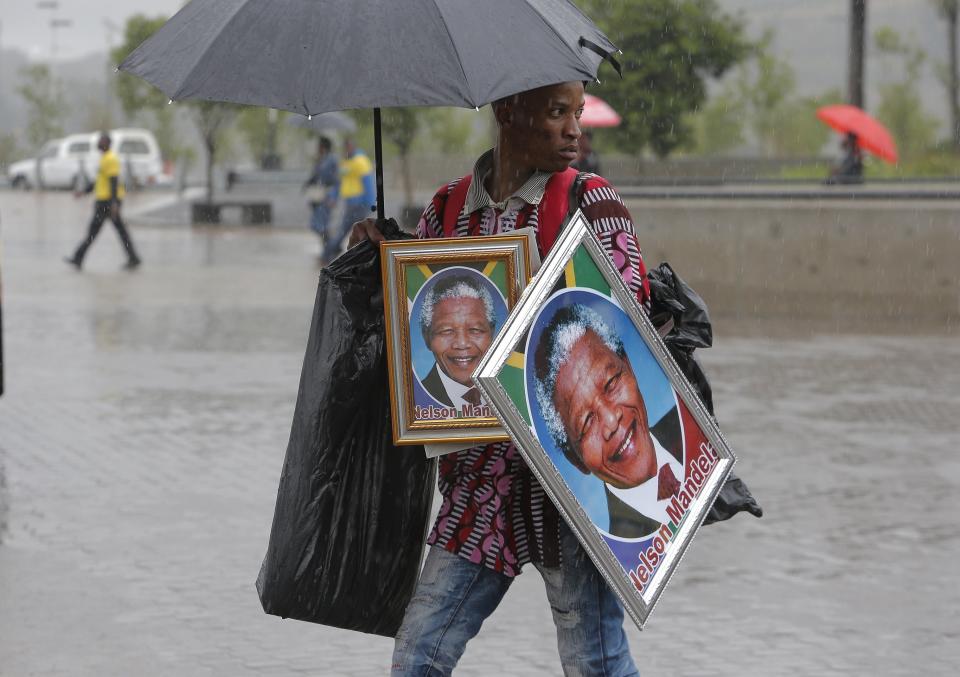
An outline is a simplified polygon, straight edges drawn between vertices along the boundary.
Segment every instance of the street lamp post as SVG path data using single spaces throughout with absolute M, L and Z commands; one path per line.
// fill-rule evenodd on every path
M 866 29 L 866 0 L 851 0 L 850 7 L 850 36 L 848 78 L 848 103 L 861 108 L 865 108 L 864 85 L 865 76 L 864 72 Z
M 72 21 L 68 19 L 54 17 L 50 19 L 49 24 L 51 31 L 51 54 L 50 59 L 51 63 L 55 60 L 57 52 L 57 31 L 58 29 L 72 26 Z M 37 9 L 55 12 L 59 9 L 60 5 L 59 0 L 38 0 L 35 4 Z

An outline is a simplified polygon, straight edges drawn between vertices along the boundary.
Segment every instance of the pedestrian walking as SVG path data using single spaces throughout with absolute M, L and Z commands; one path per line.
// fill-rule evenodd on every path
M 533 563 L 543 577 L 554 616 L 563 671 L 569 675 L 637 675 L 623 628 L 624 609 L 511 442 L 501 442 L 449 454 L 441 458 L 438 485 L 444 501 L 428 539 L 429 551 L 416 590 L 397 635 L 392 667 L 392 675 L 450 675 L 470 640 L 493 611 L 525 564 Z M 478 236 L 507 232 L 529 225 L 536 229 L 542 256 L 549 251 L 568 212 L 569 200 L 574 199 L 629 288 L 645 308 L 649 302 L 649 287 L 631 216 L 610 184 L 600 176 L 580 174 L 569 166 L 578 158 L 581 135 L 578 119 L 585 103 L 583 82 L 575 81 L 538 88 L 494 102 L 493 110 L 498 128 L 497 145 L 478 159 L 471 174 L 441 187 L 419 221 L 417 232 L 419 238 Z M 354 224 L 351 241 L 383 239 L 373 218 Z
M 99 233 L 105 219 L 109 217 L 116 229 L 128 258 L 124 268 L 130 270 L 137 268 L 141 262 L 128 231 L 123 222 L 120 213 L 121 206 L 125 191 L 120 175 L 121 166 L 119 157 L 111 148 L 111 139 L 107 133 L 102 133 L 98 142 L 98 148 L 102 153 L 96 178 L 91 189 L 95 196 L 94 212 L 86 237 L 77 248 L 72 256 L 65 258 L 66 262 L 80 270 L 87 251 Z M 79 197 L 84 193 L 77 192 L 74 196 Z
M 327 263 L 339 255 L 343 241 L 350 233 L 352 225 L 368 216 L 376 200 L 376 191 L 373 165 L 367 156 L 349 138 L 344 141 L 344 159 L 340 166 L 340 182 L 339 195 L 343 202 L 344 212 L 340 224 L 326 240 L 321 260 L 322 263 Z
M 858 136 L 852 132 L 848 132 L 841 141 L 841 147 L 843 154 L 843 158 L 840 164 L 832 168 L 829 177 L 823 181 L 827 184 L 856 184 L 863 183 L 863 174 L 864 168 L 863 155 L 859 145 Z
M 311 211 L 310 228 L 321 238 L 321 245 L 326 237 L 332 214 L 337 202 L 340 181 L 338 163 L 332 151 L 332 142 L 328 137 L 322 136 L 318 139 L 317 154 L 312 174 L 303 185 Z

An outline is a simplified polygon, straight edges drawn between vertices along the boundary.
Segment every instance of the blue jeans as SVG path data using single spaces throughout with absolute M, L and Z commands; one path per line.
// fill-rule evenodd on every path
M 396 638 L 391 676 L 436 677 L 450 675 L 465 650 L 467 642 L 477 634 L 484 620 L 496 609 L 513 579 L 435 547 L 430 547 L 415 593 Z M 623 627 L 624 612 L 618 600 L 565 523 L 561 523 L 562 565 L 558 568 L 537 567 L 543 577 L 556 628 L 561 662 L 566 677 L 625 677 L 639 674 L 633 662 Z
M 310 227 L 318 236 L 325 236 L 329 223 L 331 214 L 331 207 L 324 202 L 311 203 L 312 207 L 311 214 Z
M 335 225 L 326 240 L 322 257 L 329 262 L 339 256 L 343 240 L 349 235 L 353 223 L 371 216 L 370 206 L 363 203 L 352 203 L 344 200 L 344 211 L 339 229 Z

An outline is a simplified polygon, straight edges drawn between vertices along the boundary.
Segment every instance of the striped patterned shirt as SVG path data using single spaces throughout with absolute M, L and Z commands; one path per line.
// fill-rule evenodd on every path
M 438 485 L 443 501 L 437 518 L 427 542 L 510 577 L 518 575 L 523 565 L 532 561 L 552 568 L 560 565 L 559 514 L 513 444 L 501 442 L 448 454 L 440 459 Z M 579 206 L 626 283 L 645 307 L 650 303 L 646 274 L 632 219 L 615 190 L 600 176 L 585 174 Z M 497 234 L 527 226 L 538 227 L 538 206 L 543 196 L 550 173 L 535 172 L 516 193 L 497 205 L 483 187 L 492 162 L 492 152 L 487 152 L 477 161 L 464 205 L 457 219 L 454 237 Z M 443 238 L 442 220 L 447 199 L 461 178 L 439 189 L 418 223 L 417 234 L 420 238 Z

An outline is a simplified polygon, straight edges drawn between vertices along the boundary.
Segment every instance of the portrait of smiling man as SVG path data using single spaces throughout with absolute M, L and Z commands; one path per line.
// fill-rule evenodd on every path
M 553 442 L 569 462 L 584 474 L 591 474 L 604 482 L 610 521 L 609 534 L 624 538 L 642 538 L 654 532 L 669 521 L 666 511 L 671 499 L 679 490 L 684 477 L 682 462 L 665 449 L 651 432 L 646 405 L 622 339 L 596 311 L 584 304 L 561 307 L 549 320 L 542 333 L 534 355 L 535 389 L 538 404 Z
M 465 405 L 479 406 L 480 402 L 479 390 L 473 385 L 471 376 L 492 342 L 496 328 L 496 314 L 492 295 L 481 282 L 465 273 L 442 278 L 426 292 L 419 318 L 420 329 L 425 343 L 435 358 L 435 362 L 426 377 L 420 380 L 426 391 L 441 404 L 462 411 Z

